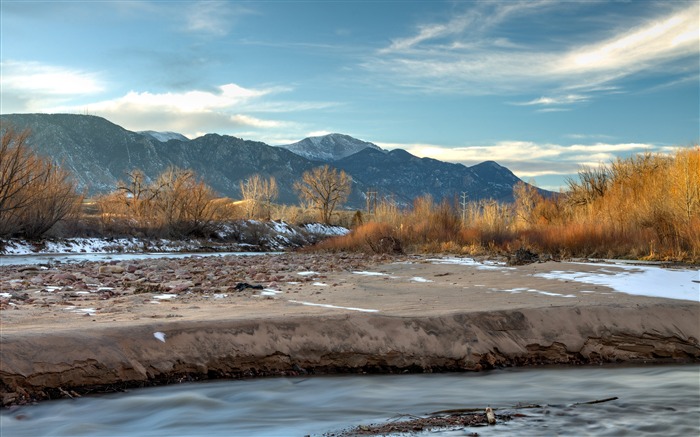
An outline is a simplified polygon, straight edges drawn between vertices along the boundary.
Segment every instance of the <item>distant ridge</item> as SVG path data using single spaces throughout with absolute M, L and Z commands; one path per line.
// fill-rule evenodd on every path
M 188 139 L 187 137 L 181 134 L 174 132 L 167 131 L 163 132 L 160 132 L 149 130 L 145 131 L 140 131 L 137 133 L 150 136 L 155 139 L 162 142 L 166 142 L 170 140 L 174 139 L 182 141 L 187 141 Z
M 1 125 L 13 124 L 17 130 L 31 129 L 30 145 L 39 153 L 50 157 L 73 172 L 81 190 L 91 195 L 109 192 L 134 169 L 142 170 L 148 180 L 153 179 L 170 166 L 191 169 L 222 196 L 241 199 L 239 183 L 257 173 L 266 178 L 275 177 L 280 191 L 278 201 L 285 204 L 299 204 L 293 186 L 303 173 L 325 162 L 350 174 L 353 179 L 353 189 L 346 207 L 364 210 L 368 191 L 376 193 L 378 199 L 390 199 L 400 205 L 410 205 L 417 196 L 429 195 L 438 202 L 444 199 L 452 202 L 465 192 L 470 201 L 489 199 L 508 202 L 513 200 L 513 186 L 520 181 L 510 170 L 492 161 L 469 167 L 428 158 L 419 158 L 402 149 L 386 151 L 371 143 L 340 134 L 308 138 L 286 147 L 274 147 L 266 144 L 225 135 L 209 134 L 190 140 L 178 133 L 149 131 L 132 132 L 98 116 L 66 114 L 0 114 Z M 306 157 L 290 150 L 307 151 Z

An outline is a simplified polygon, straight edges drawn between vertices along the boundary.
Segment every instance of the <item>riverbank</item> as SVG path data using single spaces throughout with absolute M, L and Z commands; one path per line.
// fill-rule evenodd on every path
M 617 362 L 700 362 L 700 309 L 697 270 L 674 270 L 643 266 L 550 262 L 511 267 L 500 263 L 450 258 L 307 254 L 289 254 L 95 262 L 46 266 L 0 266 L 2 337 L 0 380 L 3 405 L 133 387 L 214 378 L 353 372 L 396 372 L 474 371 L 507 366 Z M 632 295 L 616 278 L 642 292 L 649 288 L 648 296 Z

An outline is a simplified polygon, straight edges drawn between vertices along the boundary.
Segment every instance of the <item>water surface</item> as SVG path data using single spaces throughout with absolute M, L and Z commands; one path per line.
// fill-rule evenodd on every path
M 638 436 L 642 435 L 681 436 L 697 435 L 700 428 L 700 366 L 692 365 L 671 366 L 547 368 L 512 369 L 478 373 L 271 378 L 239 381 L 213 381 L 134 390 L 124 393 L 45 402 L 37 405 L 3 410 L 0 414 L 0 429 L 2 437 L 19 436 L 290 436 L 319 435 L 362 424 L 377 423 L 400 418 L 404 415 L 420 415 L 446 409 L 494 407 L 499 412 L 520 412 L 528 416 L 492 426 L 417 435 L 463 436 L 468 432 L 477 432 L 482 436 Z M 618 400 L 592 405 L 572 405 L 576 403 L 618 396 Z M 542 408 L 514 409 L 519 404 L 540 404 Z

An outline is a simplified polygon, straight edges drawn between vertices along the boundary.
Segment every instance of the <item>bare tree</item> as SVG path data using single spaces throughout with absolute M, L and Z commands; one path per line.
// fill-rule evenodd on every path
M 299 193 L 301 200 L 309 203 L 315 206 L 319 211 L 320 220 L 324 223 L 329 224 L 332 215 L 336 208 L 346 201 L 351 191 L 352 178 L 343 171 L 339 171 L 326 165 L 324 166 L 315 168 L 304 173 L 301 181 L 297 181 L 294 185 L 294 189 Z
M 161 174 L 154 183 L 152 188 L 154 205 L 159 214 L 158 219 L 164 231 L 173 236 L 189 235 L 202 236 L 208 231 L 215 217 L 215 195 L 213 190 L 202 181 L 198 179 L 193 171 L 171 167 Z
M 245 201 L 244 206 L 246 217 L 250 219 L 261 216 L 270 219 L 272 201 L 278 197 L 278 190 L 276 180 L 272 176 L 269 180 L 265 180 L 258 174 L 256 174 L 244 181 L 240 181 L 240 187 L 243 199 Z
M 38 156 L 28 147 L 29 129 L 19 133 L 10 125 L 2 128 L 0 144 L 0 235 L 22 235 L 29 238 L 38 238 L 76 208 L 80 198 L 76 191 L 76 186 L 69 173 L 47 159 Z
M 513 194 L 515 202 L 515 212 L 519 220 L 526 225 L 531 225 L 535 224 L 537 220 L 536 213 L 537 208 L 544 200 L 537 190 L 533 183 L 527 184 L 521 181 L 519 181 L 513 188 Z

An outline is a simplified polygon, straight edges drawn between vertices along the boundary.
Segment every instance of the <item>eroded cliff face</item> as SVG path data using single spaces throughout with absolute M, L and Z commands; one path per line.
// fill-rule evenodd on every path
M 70 330 L 3 334 L 0 355 L 0 387 L 3 405 L 103 391 L 114 391 L 129 387 L 180 382 L 199 379 L 352 372 L 396 372 L 475 371 L 497 367 L 548 364 L 578 364 L 612 362 L 700 362 L 700 305 L 681 301 L 668 303 L 633 307 L 592 306 L 588 307 L 560 307 L 449 314 L 427 317 L 405 317 L 358 313 L 338 315 L 313 315 L 227 320 L 154 322 L 134 326 L 104 327 L 88 330 Z M 165 341 L 157 339 L 153 332 L 163 332 Z

